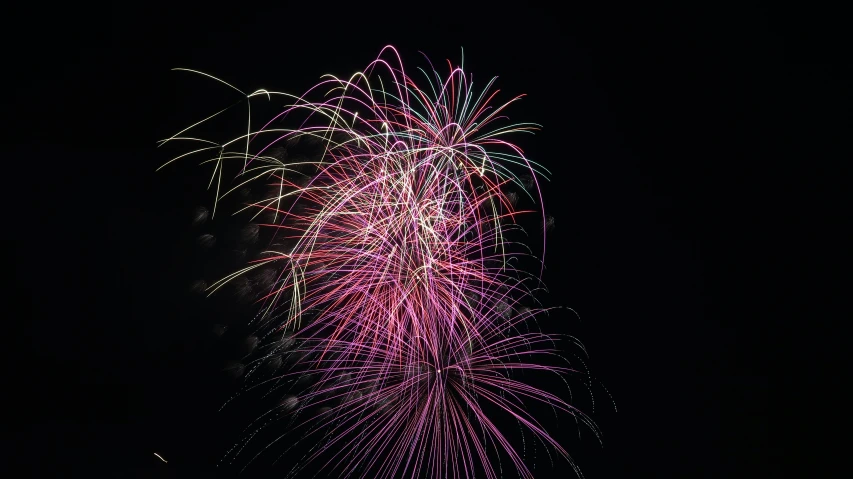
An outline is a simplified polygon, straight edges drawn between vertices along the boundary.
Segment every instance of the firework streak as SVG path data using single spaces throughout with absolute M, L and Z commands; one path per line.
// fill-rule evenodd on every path
M 420 71 L 420 87 L 404 70 L 397 51 L 387 46 L 368 67 L 348 80 L 328 76 L 301 97 L 263 90 L 245 95 L 246 103 L 287 97 L 289 105 L 265 125 L 222 144 L 184 136 L 188 129 L 163 142 L 195 142 L 201 146 L 172 160 L 193 155 L 209 155 L 204 163 L 214 165 L 211 188 L 216 190 L 216 202 L 251 184 L 264 184 L 272 194 L 244 206 L 272 236 L 271 244 L 286 245 L 263 252 L 260 258 L 210 286 L 211 294 L 239 277 L 274 269 L 271 285 L 258 299 L 259 313 L 252 323 L 265 345 L 260 356 L 248 365 L 244 392 L 259 389 L 283 399 L 252 423 L 245 438 L 228 455 L 244 454 L 256 431 L 287 418 L 290 429 L 317 440 L 292 469 L 295 475 L 308 463 L 338 477 L 371 477 L 498 478 L 506 473 L 505 460 L 524 478 L 534 477 L 528 457 L 533 446 L 515 439 L 519 432 L 574 464 L 569 455 L 530 412 L 531 403 L 545 404 L 545 411 L 564 412 L 596 431 L 590 419 L 566 401 L 566 377 L 575 371 L 557 345 L 558 338 L 538 332 L 534 319 L 544 311 L 532 297 L 540 278 L 514 267 L 521 257 L 533 257 L 529 249 L 512 238 L 524 236 L 515 218 L 525 212 L 544 217 L 542 210 L 518 211 L 519 190 L 534 204 L 541 204 L 539 182 L 548 172 L 525 157 L 521 149 L 503 138 L 511 134 L 536 130 L 534 124 L 506 124 L 504 109 L 519 98 L 494 106 L 493 79 L 481 90 L 474 90 L 471 76 L 448 63 L 448 76 Z M 315 144 L 320 153 L 301 160 L 281 153 L 301 144 Z M 520 380 L 539 375 L 563 392 L 558 396 Z M 288 367 L 263 376 L 259 363 L 286 358 Z M 249 463 L 281 441 L 274 438 L 249 457 Z M 312 380 L 297 393 L 292 392 L 299 379 L 310 373 Z M 224 169 L 235 173 L 223 180 Z

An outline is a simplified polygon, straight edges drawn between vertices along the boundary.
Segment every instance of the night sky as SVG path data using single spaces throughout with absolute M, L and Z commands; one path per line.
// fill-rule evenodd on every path
M 546 186 L 545 210 L 557 220 L 549 241 L 544 302 L 572 307 L 581 317 L 554 317 L 544 330 L 575 335 L 587 346 L 591 370 L 612 395 L 619 412 L 599 389 L 594 417 L 603 430 L 603 447 L 588 432 L 568 446 L 587 477 L 773 477 L 774 461 L 769 435 L 772 294 L 759 277 L 776 274 L 782 247 L 766 240 L 784 212 L 780 197 L 805 187 L 776 180 L 796 171 L 777 154 L 783 150 L 804 154 L 842 134 L 819 114 L 839 80 L 829 58 L 809 53 L 818 42 L 833 43 L 831 28 L 816 40 L 786 23 L 792 17 L 743 5 L 736 10 L 565 6 L 562 11 L 496 5 L 480 10 L 436 3 L 385 7 L 359 1 L 348 7 L 295 7 L 279 1 L 277 6 L 94 8 L 63 7 L 23 13 L 35 27 L 10 37 L 15 88 L 7 90 L 18 127 L 8 161 L 15 164 L 9 201 L 21 216 L 10 229 L 17 264 L 16 297 L 28 304 L 30 313 L 7 320 L 25 324 L 19 340 L 27 349 L 16 362 L 23 407 L 13 424 L 22 440 L 11 450 L 32 474 L 43 477 L 234 477 L 214 467 L 234 429 L 216 413 L 226 391 L 217 375 L 222 359 L 210 351 L 212 314 L 230 314 L 189 296 L 188 287 L 206 265 L 193 250 L 192 208 L 207 202 L 190 167 L 154 173 L 167 158 L 154 144 L 235 99 L 218 86 L 169 69 L 181 66 L 211 73 L 249 92 L 261 88 L 300 93 L 327 72 L 347 76 L 365 66 L 388 43 L 400 48 L 408 66 L 424 66 L 420 51 L 437 63 L 447 58 L 458 64 L 463 47 L 466 69 L 481 80 L 496 75 L 502 93 L 529 95 L 509 112 L 513 120 L 539 122 L 545 128 L 534 137 L 519 140 L 529 157 L 553 171 L 553 181 Z M 814 142 L 784 136 L 778 125 L 809 118 Z M 566 477 L 566 467 L 543 464 L 536 477 Z

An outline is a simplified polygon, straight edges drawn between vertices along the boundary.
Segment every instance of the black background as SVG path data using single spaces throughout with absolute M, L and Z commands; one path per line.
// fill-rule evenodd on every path
M 800 172 L 810 157 L 809 171 L 820 173 L 834 156 L 828 145 L 842 136 L 844 111 L 837 95 L 844 73 L 832 51 L 841 41 L 829 14 L 740 7 L 558 6 L 550 9 L 498 4 L 480 9 L 438 4 L 289 5 L 281 1 L 276 6 L 44 7 L 14 12 L 22 27 L 8 31 L 7 87 L 15 125 L 8 190 L 15 214 L 10 229 L 20 295 L 32 315 L 18 339 L 27 349 L 15 363 L 25 392 L 23 412 L 11 423 L 22 438 L 11 451 L 39 476 L 154 477 L 207 477 L 215 474 L 218 396 L 210 392 L 208 366 L 194 344 L 208 331 L 199 325 L 197 304 L 186 300 L 185 288 L 194 273 L 187 259 L 187 208 L 199 203 L 182 172 L 153 173 L 165 159 L 154 143 L 235 99 L 225 90 L 170 68 L 183 67 L 209 72 L 247 91 L 265 88 L 300 93 L 326 72 L 346 76 L 367 64 L 386 43 L 399 47 L 408 65 L 422 65 L 419 50 L 436 62 L 459 59 L 464 47 L 466 68 L 480 78 L 499 76 L 498 87 L 508 95 L 529 94 L 509 113 L 514 120 L 541 122 L 545 130 L 523 143 L 529 156 L 555 173 L 547 188 L 546 209 L 557 219 L 546 260 L 550 302 L 574 307 L 582 320 L 564 319 L 553 328 L 577 335 L 589 349 L 592 370 L 614 397 L 617 413 L 603 394 L 595 418 L 604 430 L 603 448 L 590 435 L 574 453 L 586 477 L 773 477 L 778 466 L 770 440 L 770 372 L 776 367 L 771 345 L 787 327 L 772 313 L 773 305 L 797 286 L 773 293 L 765 278 L 788 273 L 782 238 L 797 235 L 783 220 L 806 206 L 794 199 L 816 195 L 835 202 L 837 190 L 820 189 Z M 566 477 L 565 468 L 556 468 L 550 477 Z

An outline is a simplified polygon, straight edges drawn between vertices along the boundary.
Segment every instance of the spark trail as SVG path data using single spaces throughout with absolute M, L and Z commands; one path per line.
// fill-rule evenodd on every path
M 520 96 L 496 105 L 492 80 L 475 90 L 472 76 L 448 62 L 448 75 L 420 70 L 419 82 L 407 73 L 396 49 L 387 46 L 363 71 L 345 79 L 327 75 L 301 97 L 265 90 L 243 95 L 245 104 L 284 98 L 288 106 L 261 127 L 222 143 L 182 136 L 216 114 L 162 142 L 198 144 L 169 162 L 196 156 L 214 167 L 209 186 L 215 191 L 213 215 L 219 202 L 248 186 L 263 185 L 269 194 L 238 209 L 260 220 L 273 245 L 245 267 L 209 285 L 209 294 L 257 270 L 274 271 L 272 283 L 257 299 L 258 313 L 251 324 L 265 345 L 249 365 L 241 397 L 257 391 L 286 399 L 260 414 L 228 457 L 244 455 L 259 431 L 286 420 L 290 430 L 317 441 L 291 471 L 295 474 L 309 464 L 345 477 L 398 477 L 499 478 L 504 472 L 500 461 L 507 460 L 522 478 L 533 478 L 524 451 L 503 427 L 509 419 L 521 432 L 575 465 L 569 454 L 530 412 L 532 402 L 569 415 L 598 434 L 595 424 L 567 400 L 569 377 L 587 373 L 561 357 L 566 339 L 540 333 L 534 319 L 546 312 L 534 299 L 541 277 L 515 266 L 523 256 L 543 263 L 519 239 L 525 236 L 516 219 L 523 214 L 537 215 L 546 224 L 539 182 L 549 174 L 506 137 L 539 129 L 536 124 L 508 123 L 505 112 Z M 544 374 L 558 388 L 548 392 L 520 379 Z M 260 364 L 291 357 L 288 368 L 264 375 Z M 314 157 L 298 158 L 287 153 L 300 144 L 316 145 Z M 264 443 L 248 462 L 284 444 L 283 435 Z M 518 209 L 519 191 L 538 209 Z M 294 393 L 297 382 L 309 374 L 313 382 Z

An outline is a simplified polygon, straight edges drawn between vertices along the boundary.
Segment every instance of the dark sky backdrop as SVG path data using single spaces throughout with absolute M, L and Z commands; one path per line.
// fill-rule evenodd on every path
M 772 260 L 782 252 L 757 231 L 773 227 L 782 214 L 779 197 L 804 186 L 774 181 L 795 169 L 776 155 L 783 150 L 805 154 L 842 131 L 819 119 L 829 90 L 839 85 L 831 59 L 811 52 L 814 46 L 835 41 L 831 27 L 814 37 L 802 32 L 818 30 L 806 17 L 800 29 L 790 26 L 792 15 L 743 6 L 735 10 L 564 6 L 562 11 L 524 7 L 528 2 L 477 10 L 436 3 L 381 8 L 365 1 L 346 7 L 292 7 L 281 1 L 275 8 L 250 6 L 78 8 L 25 12 L 35 27 L 12 36 L 15 88 L 11 96 L 19 132 L 13 144 L 16 179 L 29 188 L 18 200 L 25 211 L 16 232 L 19 288 L 33 315 L 20 338 L 30 346 L 19 362 L 26 406 L 17 423 L 22 437 L 16 455 L 44 477 L 209 477 L 223 429 L 213 411 L 222 401 L 209 376 L 215 368 L 199 350 L 210 329 L 199 317 L 203 307 L 186 299 L 186 286 L 198 273 L 187 252 L 192 236 L 186 209 L 200 202 L 180 171 L 153 172 L 165 158 L 154 144 L 232 98 L 227 91 L 169 68 L 184 67 L 210 72 L 249 92 L 261 87 L 299 93 L 325 73 L 348 75 L 367 64 L 385 43 L 400 47 L 409 66 L 420 65 L 419 50 L 435 61 L 457 60 L 463 46 L 467 69 L 482 79 L 497 74 L 502 91 L 530 95 L 509 113 L 514 120 L 541 122 L 545 130 L 523 143 L 531 157 L 554 172 L 545 207 L 557 219 L 547 260 L 548 301 L 574 307 L 582 319 L 544 327 L 575 334 L 589 347 L 591 368 L 614 396 L 619 413 L 608 411 L 601 391 L 597 418 L 604 432 L 603 449 L 589 436 L 574 452 L 587 477 L 770 477 L 774 461 L 769 436 L 770 292 L 757 276 L 783 268 Z M 807 143 L 784 137 L 777 126 L 806 117 L 816 118 L 806 132 L 818 141 Z M 162 465 L 152 453 L 161 452 L 171 463 Z M 792 95 L 801 87 L 810 95 Z

